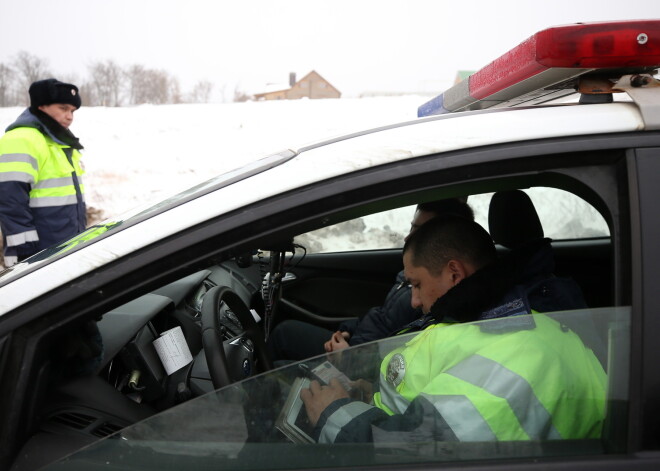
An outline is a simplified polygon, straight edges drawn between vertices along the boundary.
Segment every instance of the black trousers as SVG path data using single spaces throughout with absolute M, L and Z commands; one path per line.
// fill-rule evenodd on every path
M 283 361 L 297 361 L 326 353 L 323 344 L 329 340 L 334 331 L 297 320 L 286 320 L 277 325 L 270 334 L 267 343 L 268 352 L 273 362 Z

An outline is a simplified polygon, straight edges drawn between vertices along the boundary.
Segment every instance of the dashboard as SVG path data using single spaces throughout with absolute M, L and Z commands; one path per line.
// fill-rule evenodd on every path
M 212 287 L 225 286 L 233 290 L 247 306 L 259 309 L 259 298 L 260 275 L 258 267 L 239 268 L 233 260 L 183 278 L 106 313 L 98 324 L 104 343 L 105 357 L 99 371 L 116 389 L 141 402 L 153 403 L 160 410 L 214 389 L 209 375 L 201 339 L 201 319 L 202 305 L 206 295 Z M 180 327 L 193 359 L 192 363 L 168 376 L 152 342 L 165 332 L 176 327 Z M 241 379 L 241 366 L 236 353 L 241 347 L 241 342 L 235 341 L 243 329 L 238 319 L 226 305 L 218 306 L 219 333 L 225 344 L 225 351 L 235 380 Z M 138 375 L 137 382 L 130 380 Z
M 109 435 L 126 426 L 214 389 L 209 373 L 201 338 L 201 310 L 206 293 L 215 286 L 226 286 L 232 289 L 246 305 L 259 311 L 261 302 L 260 287 L 262 276 L 258 265 L 241 268 L 232 260 L 188 276 L 107 312 L 96 324 L 102 341 L 103 354 L 101 359 L 96 358 L 94 374 L 79 376 L 65 382 L 47 400 L 44 409 L 45 420 L 42 430 L 52 434 L 77 434 L 84 441 Z M 246 376 L 244 365 L 245 357 L 253 361 L 250 345 L 241 339 L 242 325 L 226 304 L 218 308 L 219 331 L 232 378 L 238 380 Z M 179 326 L 193 360 L 168 376 L 152 342 L 164 333 Z

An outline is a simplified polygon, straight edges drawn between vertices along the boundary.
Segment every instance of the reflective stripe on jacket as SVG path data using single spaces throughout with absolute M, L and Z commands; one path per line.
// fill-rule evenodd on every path
M 22 259 L 52 245 L 68 239 L 83 231 L 86 225 L 86 210 L 82 177 L 84 171 L 80 163 L 81 155 L 77 150 L 55 141 L 34 127 L 17 127 L 7 132 L 0 140 L 0 228 L 3 234 L 6 264 L 9 265 L 18 258 Z
M 375 434 L 397 432 L 396 438 L 388 437 L 394 441 L 456 440 L 464 441 L 538 440 L 600 437 L 605 411 L 606 375 L 599 361 L 575 333 L 542 313 L 477 323 L 459 324 L 436 324 L 416 336 L 404 346 L 388 354 L 381 365 L 380 390 L 374 396 L 373 405 L 342 401 L 325 410 L 317 426 L 319 442 L 372 441 Z M 494 321 L 501 327 L 503 322 L 513 322 L 517 325 L 510 330 L 483 328 Z M 518 328 L 521 318 L 533 318 L 535 327 Z

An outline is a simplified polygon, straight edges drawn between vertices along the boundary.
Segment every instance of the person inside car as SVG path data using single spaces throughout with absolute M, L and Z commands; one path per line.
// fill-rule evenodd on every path
M 277 325 L 268 338 L 267 347 L 273 361 L 296 361 L 387 337 L 420 317 L 423 313 L 420 309 L 410 306 L 410 290 L 401 271 L 397 275 L 395 283 L 388 293 L 382 305 L 370 309 L 364 316 L 341 323 L 335 332 L 325 328 L 297 320 L 287 320 Z M 406 238 L 424 223 L 438 215 L 445 214 L 453 214 L 473 220 L 475 215 L 465 199 L 457 198 L 420 203 L 417 207 L 411 225 L 409 234 Z
M 537 440 L 599 437 L 604 418 L 606 375 L 595 355 L 572 330 L 548 316 L 535 311 L 532 293 L 540 282 L 529 270 L 530 257 L 536 252 L 532 246 L 497 261 L 494 245 L 488 233 L 476 223 L 459 217 L 444 216 L 434 218 L 409 237 L 403 248 L 404 273 L 412 288 L 412 305 L 426 312 L 425 321 L 413 327 L 421 331 L 404 345 L 387 354 L 381 364 L 378 387 L 369 403 L 353 399 L 335 378 L 325 387 L 314 381 L 300 395 L 310 420 L 314 425 L 314 438 L 321 443 L 386 441 L 388 433 L 396 433 L 398 441 L 455 441 Z

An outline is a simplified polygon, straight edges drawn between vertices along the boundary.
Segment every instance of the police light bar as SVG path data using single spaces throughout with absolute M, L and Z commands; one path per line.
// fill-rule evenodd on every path
M 632 20 L 627 21 L 588 23 L 552 27 L 537 33 L 469 77 L 418 108 L 419 117 L 458 111 L 481 109 L 495 107 L 539 104 L 575 93 L 578 77 L 595 75 L 616 78 L 625 74 L 649 73 L 660 66 L 660 20 Z

